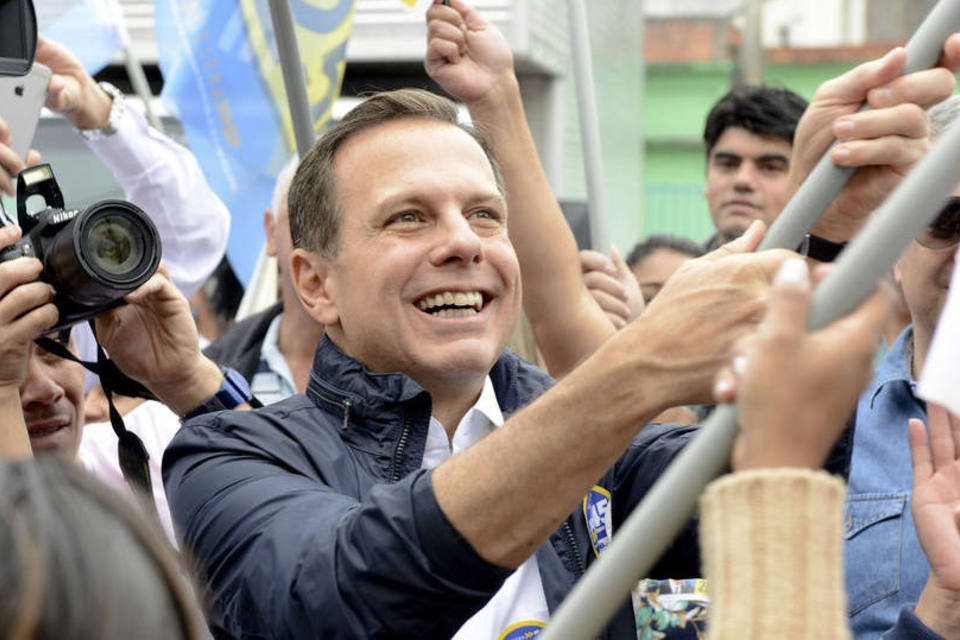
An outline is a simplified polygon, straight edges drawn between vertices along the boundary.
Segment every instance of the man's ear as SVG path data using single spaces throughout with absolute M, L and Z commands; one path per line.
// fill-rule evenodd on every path
M 291 256 L 291 278 L 298 297 L 308 314 L 324 326 L 335 325 L 339 320 L 339 314 L 335 303 L 336 283 L 333 273 L 331 261 L 310 251 L 299 248 L 294 250 Z
M 263 216 L 263 224 L 266 240 L 266 254 L 271 257 L 277 257 L 276 228 L 276 217 L 270 209 L 265 209 Z

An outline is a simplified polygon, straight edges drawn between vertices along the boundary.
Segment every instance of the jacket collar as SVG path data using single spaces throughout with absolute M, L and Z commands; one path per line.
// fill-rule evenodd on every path
M 315 403 L 319 400 L 330 400 L 330 393 L 350 402 L 350 413 L 359 417 L 381 415 L 388 406 L 395 411 L 397 407 L 421 396 L 429 397 L 425 389 L 407 375 L 400 373 L 375 373 L 370 371 L 359 361 L 345 354 L 325 335 L 318 344 L 313 366 L 307 385 L 306 393 Z
M 372 373 L 360 362 L 342 352 L 334 343 L 325 336 L 319 342 L 306 393 L 315 403 L 321 400 L 329 401 L 332 394 L 349 401 L 351 415 L 372 417 L 379 416 L 413 400 L 429 400 L 429 393 L 410 377 L 401 373 Z M 507 349 L 495 363 L 489 375 L 501 409 L 505 416 L 518 410 L 540 395 L 553 381 L 548 375 L 524 361 Z

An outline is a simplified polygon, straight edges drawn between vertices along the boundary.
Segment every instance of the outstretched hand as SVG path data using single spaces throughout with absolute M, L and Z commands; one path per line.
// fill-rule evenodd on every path
M 491 97 L 491 92 L 501 83 L 515 83 L 512 53 L 508 44 L 501 33 L 463 0 L 449 0 L 449 5 L 439 4 L 439 0 L 427 10 L 427 51 L 425 61 L 425 68 L 429 76 L 453 97 L 467 104 Z
M 911 508 L 919 541 L 931 567 L 929 578 L 916 606 L 916 613 L 925 625 L 947 638 L 960 637 L 960 418 L 950 414 L 940 406 L 930 403 L 928 407 L 929 437 L 922 421 L 914 419 L 909 422 L 909 438 L 914 474 Z
M 774 281 L 768 311 L 756 332 L 741 343 L 731 365 L 718 376 L 715 392 L 715 401 L 730 402 L 736 397 L 741 428 L 733 450 L 732 465 L 735 470 L 768 467 L 820 467 L 843 429 L 863 388 L 870 379 L 873 357 L 883 323 L 892 306 L 892 297 L 888 291 L 879 289 L 853 312 L 819 331 L 808 333 L 807 324 L 811 301 L 811 283 L 806 262 L 798 257 L 785 262 Z

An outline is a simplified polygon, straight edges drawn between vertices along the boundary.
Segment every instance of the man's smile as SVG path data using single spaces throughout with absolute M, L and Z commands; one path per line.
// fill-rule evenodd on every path
M 480 290 L 464 291 L 452 291 L 448 290 L 426 295 L 415 302 L 416 306 L 423 312 L 439 318 L 461 318 L 475 316 L 481 312 L 485 304 L 490 300 Z

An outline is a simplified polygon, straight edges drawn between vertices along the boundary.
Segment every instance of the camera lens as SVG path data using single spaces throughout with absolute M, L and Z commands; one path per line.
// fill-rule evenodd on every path
M 103 201 L 90 207 L 78 216 L 75 248 L 82 263 L 86 264 L 90 276 L 100 284 L 119 291 L 129 291 L 146 281 L 156 268 L 159 261 L 159 239 L 153 226 L 142 212 L 128 203 L 116 201 Z
M 128 217 L 122 217 L 115 214 L 108 214 L 96 220 L 89 230 L 87 246 L 89 256 L 97 269 L 115 275 L 127 274 L 139 265 L 144 255 L 144 244 L 141 230 L 133 228 Z

